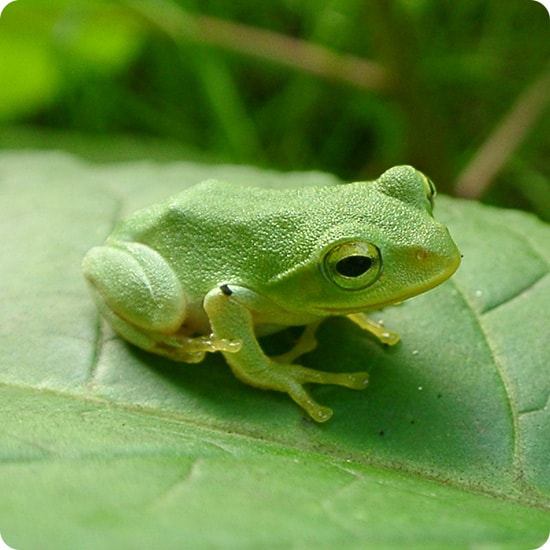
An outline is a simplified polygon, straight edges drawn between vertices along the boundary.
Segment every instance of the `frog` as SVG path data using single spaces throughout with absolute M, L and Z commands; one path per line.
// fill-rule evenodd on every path
M 384 345 L 393 346 L 400 337 L 369 317 L 367 313 L 394 305 L 438 286 L 454 274 L 462 257 L 446 226 L 432 216 L 436 191 L 433 181 L 410 165 L 387 169 L 378 179 L 334 185 L 269 188 L 210 179 L 196 184 L 167 199 L 140 210 L 118 222 L 103 244 L 89 249 L 82 262 L 83 273 L 99 312 L 118 335 L 137 347 L 177 362 L 200 363 L 208 353 L 220 352 L 238 380 L 257 388 L 287 393 L 315 422 L 325 422 L 333 416 L 333 410 L 312 398 L 309 384 L 329 384 L 362 391 L 370 380 L 367 372 L 328 372 L 304 366 L 297 360 L 317 347 L 316 331 L 323 320 L 344 316 Z M 267 356 L 259 339 L 290 327 L 304 327 L 291 349 L 279 355 Z

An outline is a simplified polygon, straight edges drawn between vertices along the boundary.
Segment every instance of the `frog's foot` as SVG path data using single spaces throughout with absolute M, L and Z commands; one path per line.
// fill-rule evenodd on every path
M 329 384 L 343 386 L 351 389 L 362 390 L 367 386 L 369 377 L 366 372 L 346 373 L 331 373 L 308 368 L 294 364 L 283 364 L 278 361 L 270 360 L 264 369 L 258 370 L 252 370 L 237 361 L 238 353 L 233 359 L 227 358 L 236 377 L 249 384 L 264 389 L 274 390 L 286 393 L 317 422 L 324 422 L 330 419 L 332 415 L 332 410 L 317 403 L 303 386 L 308 383 Z
M 351 389 L 362 390 L 367 386 L 369 378 L 369 374 L 364 372 L 348 373 L 330 373 L 307 368 L 300 365 L 287 364 L 280 367 L 286 371 L 285 377 L 287 386 L 286 391 L 292 399 L 308 413 L 312 419 L 318 422 L 324 422 L 330 419 L 333 413 L 330 408 L 319 405 L 309 394 L 302 385 L 306 383 L 331 384 L 347 387 Z
M 398 334 L 385 328 L 382 323 L 378 323 L 369 318 L 365 313 L 358 313 L 356 314 L 351 314 L 347 315 L 348 318 L 364 330 L 365 330 L 371 333 L 382 343 L 391 346 L 395 345 L 399 342 L 400 338 Z
M 208 336 L 198 336 L 194 337 L 186 336 L 167 336 L 156 342 L 152 351 L 174 360 L 189 363 L 196 363 L 201 362 L 204 358 L 206 353 L 213 353 L 218 351 L 228 353 L 237 353 L 241 348 L 242 342 L 237 339 L 218 338 L 213 333 Z
M 307 325 L 294 347 L 286 353 L 275 356 L 271 356 L 271 359 L 277 362 L 289 364 L 296 360 L 299 357 L 314 350 L 317 346 L 317 340 L 315 337 L 315 333 L 321 322 L 319 321 L 308 325 Z

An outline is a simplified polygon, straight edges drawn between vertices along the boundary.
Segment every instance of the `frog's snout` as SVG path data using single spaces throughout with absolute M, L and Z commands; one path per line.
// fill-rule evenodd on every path
M 448 278 L 457 270 L 461 262 L 461 254 L 455 243 L 449 237 L 449 245 L 443 248 L 437 248 L 433 249 L 423 246 L 417 248 L 414 255 L 421 268 L 426 271 L 433 270 L 440 273 L 444 279 Z

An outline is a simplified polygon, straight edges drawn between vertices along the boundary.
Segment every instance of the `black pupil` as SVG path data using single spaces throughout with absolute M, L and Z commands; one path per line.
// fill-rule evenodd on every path
M 369 270 L 372 265 L 372 258 L 365 256 L 349 256 L 337 262 L 336 269 L 340 275 L 348 277 L 357 277 L 362 275 Z

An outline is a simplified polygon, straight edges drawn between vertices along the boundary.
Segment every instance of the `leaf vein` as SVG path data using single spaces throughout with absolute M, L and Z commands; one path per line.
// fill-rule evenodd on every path
M 480 313 L 480 317 L 490 313 L 495 311 L 500 308 L 506 305 L 523 296 L 527 292 L 535 287 L 548 276 L 548 271 L 543 271 L 537 274 L 525 287 L 522 287 L 515 292 L 499 303 L 493 304 L 484 309 Z

